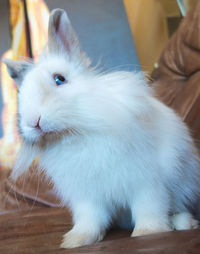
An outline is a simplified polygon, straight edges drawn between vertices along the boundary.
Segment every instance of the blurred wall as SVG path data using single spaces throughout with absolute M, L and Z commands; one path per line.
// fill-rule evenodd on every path
M 170 36 L 172 31 L 175 31 L 180 21 L 180 13 L 177 2 L 176 0 L 124 0 L 124 5 L 125 5 L 132 33 L 134 39 L 139 60 L 142 70 L 151 73 L 154 67 L 154 65 L 157 61 Z M 190 7 L 197 0 L 185 0 Z
M 168 34 L 167 25 L 166 21 L 165 14 L 161 1 L 155 0 L 124 0 L 124 2 L 129 20 L 137 51 L 139 60 L 142 70 L 150 73 L 153 69 L 154 64 L 157 60 L 162 50 L 168 39 Z
M 96 63 L 100 62 L 100 66 L 105 70 L 117 70 L 115 69 L 124 70 L 140 70 L 139 63 L 130 28 L 123 2 L 123 0 L 52 0 L 45 0 L 50 10 L 57 8 L 62 8 L 66 10 L 68 14 L 72 24 L 80 39 L 83 50 L 89 55 L 95 65 Z

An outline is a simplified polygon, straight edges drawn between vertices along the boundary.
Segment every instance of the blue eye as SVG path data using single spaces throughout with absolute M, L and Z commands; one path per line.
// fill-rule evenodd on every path
M 55 81 L 56 85 L 59 85 L 57 86 L 62 85 L 68 82 L 67 81 L 65 78 L 66 77 L 61 76 L 63 75 L 58 74 L 54 74 L 53 77 Z

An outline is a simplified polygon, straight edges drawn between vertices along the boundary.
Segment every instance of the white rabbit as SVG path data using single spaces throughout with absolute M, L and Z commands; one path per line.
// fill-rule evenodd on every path
M 103 239 L 106 231 L 114 221 L 121 226 L 134 228 L 132 236 L 136 236 L 159 232 L 169 231 L 173 229 L 188 229 L 198 227 L 198 222 L 193 217 L 191 211 L 199 195 L 200 176 L 198 154 L 188 130 L 186 126 L 173 111 L 155 98 L 151 90 L 144 81 L 143 75 L 129 72 L 115 72 L 107 74 L 100 74 L 90 68 L 88 57 L 80 50 L 79 42 L 72 28 L 66 13 L 60 9 L 56 9 L 50 14 L 49 27 L 48 50 L 36 64 L 19 61 L 5 60 L 10 74 L 19 85 L 19 105 L 18 109 L 19 117 L 19 129 L 24 141 L 12 175 L 15 179 L 28 168 L 35 156 L 39 156 L 39 165 L 51 179 L 64 205 L 70 207 L 73 215 L 74 227 L 65 235 L 61 247 L 70 248 L 90 244 Z

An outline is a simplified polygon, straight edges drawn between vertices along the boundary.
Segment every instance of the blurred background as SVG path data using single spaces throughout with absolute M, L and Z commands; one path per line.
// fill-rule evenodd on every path
M 169 38 L 177 27 L 183 15 L 192 8 L 196 0 L 108 0 L 46 0 L 42 1 L 38 0 L 31 0 L 34 2 L 45 2 L 50 11 L 55 8 L 62 8 L 67 11 L 72 23 L 80 38 L 83 49 L 88 53 L 95 63 L 101 61 L 101 65 L 106 69 L 119 66 L 119 68 L 128 68 L 123 65 L 133 64 L 130 68 L 138 68 L 138 62 L 143 70 L 150 73 L 153 69 L 156 62 Z M 10 15 L 10 3 L 12 2 L 16 4 L 20 2 L 31 2 L 30 0 L 25 1 L 21 0 L 0 0 L 0 15 L 1 19 L 0 26 L 1 39 L 0 48 L 0 56 L 11 46 Z M 137 63 L 137 55 L 139 59 Z

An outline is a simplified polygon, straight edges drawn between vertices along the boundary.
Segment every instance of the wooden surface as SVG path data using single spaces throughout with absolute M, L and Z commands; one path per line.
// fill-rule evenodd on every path
M 46 253 L 50 254 L 57 253 L 80 253 L 84 254 L 89 253 L 98 254 L 102 253 L 106 254 L 110 253 L 121 254 L 129 253 L 152 254 L 166 254 L 170 253 L 179 254 L 200 254 L 200 230 L 184 231 L 165 233 L 149 236 L 133 238 L 129 237 L 130 231 L 116 230 L 109 231 L 105 239 L 101 242 L 88 246 L 67 250 L 58 248 L 62 239 L 62 235 L 72 227 L 69 213 L 65 209 L 51 208 L 39 208 L 26 211 L 19 211 L 0 215 L 0 254 L 16 254 Z

